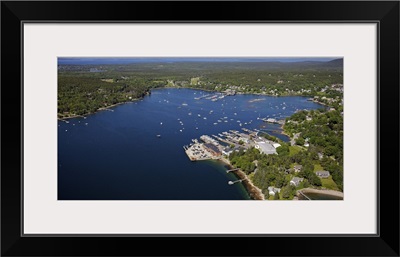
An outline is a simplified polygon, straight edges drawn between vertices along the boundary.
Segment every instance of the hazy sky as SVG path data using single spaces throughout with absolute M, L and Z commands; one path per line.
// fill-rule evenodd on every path
M 169 62 L 167 63 L 176 62 L 293 62 L 316 61 L 325 62 L 340 58 L 340 57 L 277 57 L 268 57 L 270 58 L 262 57 L 257 58 L 251 57 L 231 57 L 227 58 L 223 57 L 178 57 L 164 57 L 160 58 L 154 57 L 138 58 L 126 57 L 122 58 L 106 57 L 58 57 L 58 64 L 124 64 L 135 63 L 158 62 Z

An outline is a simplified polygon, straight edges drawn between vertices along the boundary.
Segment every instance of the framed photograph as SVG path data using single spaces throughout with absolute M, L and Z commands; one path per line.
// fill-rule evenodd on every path
M 115 255 L 200 255 L 319 256 L 332 255 L 399 256 L 399 137 L 399 2 L 358 1 L 352 2 L 34 2 L 4 1 L 1 5 L 2 32 L 2 170 L 1 175 L 2 255 Z M 220 238 L 225 238 L 244 247 L 229 247 L 220 243 Z M 147 244 L 165 245 L 148 249 Z M 186 253 L 187 246 L 195 250 Z

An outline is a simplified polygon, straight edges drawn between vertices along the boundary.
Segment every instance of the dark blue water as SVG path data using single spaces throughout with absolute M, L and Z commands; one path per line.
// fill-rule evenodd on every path
M 216 134 L 233 129 L 238 130 L 242 128 L 258 129 L 266 125 L 265 130 L 269 130 L 283 139 L 287 139 L 277 131 L 279 127 L 275 125 L 267 125 L 256 118 L 268 117 L 283 118 L 291 115 L 298 109 L 312 109 L 321 108 L 320 105 L 307 101 L 305 97 L 273 97 L 249 95 L 239 95 L 227 97 L 214 102 L 206 99 L 197 100 L 193 99 L 211 92 L 187 89 L 162 89 L 152 91 L 152 94 L 139 101 L 116 106 L 110 111 L 102 111 L 84 118 L 69 119 L 69 123 L 58 121 L 58 200 L 233 200 L 250 199 L 241 182 L 230 186 L 227 181 L 236 179 L 234 174 L 226 174 L 226 168 L 220 163 L 213 161 L 190 162 L 182 147 L 191 143 L 191 139 L 198 138 L 204 134 Z M 264 99 L 253 102 L 256 99 Z M 161 135 L 160 139 L 155 135 Z

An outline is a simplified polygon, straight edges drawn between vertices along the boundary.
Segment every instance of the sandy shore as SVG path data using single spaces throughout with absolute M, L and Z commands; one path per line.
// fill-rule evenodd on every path
M 330 195 L 334 196 L 343 197 L 345 197 L 344 196 L 343 192 L 331 190 L 325 189 L 321 189 L 305 188 L 306 189 L 298 190 L 305 194 L 310 193 L 314 193 Z
M 242 183 L 243 183 L 247 191 L 252 199 L 257 200 L 265 200 L 264 194 L 262 193 L 261 189 L 260 189 L 254 185 L 248 177 L 243 171 L 239 169 L 240 170 L 232 171 L 235 175 L 241 179 L 243 179 Z M 230 164 L 229 160 L 225 159 L 226 158 L 222 158 L 219 160 L 223 162 L 233 169 L 234 167 Z

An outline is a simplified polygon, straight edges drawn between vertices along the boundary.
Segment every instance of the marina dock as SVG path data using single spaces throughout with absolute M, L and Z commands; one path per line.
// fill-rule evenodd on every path
M 285 120 L 279 120 L 272 118 L 260 118 L 260 120 L 261 120 L 268 123 L 278 124 L 283 125 L 285 124 Z
M 239 170 L 239 168 L 235 168 L 237 169 L 231 169 L 226 171 L 226 173 L 229 173 L 230 172 Z
M 214 148 L 213 150 L 210 144 L 197 143 L 191 144 L 193 145 L 183 147 L 185 151 L 185 152 L 191 161 L 197 161 L 214 159 L 218 159 L 221 157 L 216 152 Z

